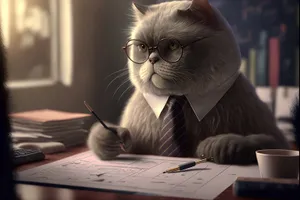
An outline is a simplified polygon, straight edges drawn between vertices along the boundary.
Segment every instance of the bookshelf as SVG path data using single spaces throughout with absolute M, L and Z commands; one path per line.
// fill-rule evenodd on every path
M 220 10 L 220 11 L 228 21 L 232 28 L 240 46 L 242 59 L 240 71 L 256 86 L 270 86 L 277 89 L 277 86 L 284 86 L 299 87 L 299 0 L 241 0 L 208 0 L 211 4 Z M 166 2 L 172 0 L 156 0 L 156 3 Z
M 290 113 L 293 104 L 299 94 L 299 4 L 299 0 L 277 0 L 263 1 L 245 0 L 241 1 L 225 0 L 210 0 L 211 4 L 218 8 L 231 25 L 241 50 L 242 57 L 240 70 L 256 88 L 257 93 L 262 100 L 266 102 L 277 118 L 287 116 L 287 109 Z

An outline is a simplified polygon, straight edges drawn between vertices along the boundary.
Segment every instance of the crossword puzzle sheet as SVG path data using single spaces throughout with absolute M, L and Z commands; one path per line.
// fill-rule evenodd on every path
M 23 183 L 41 184 L 67 186 L 69 187 L 94 189 L 146 194 L 162 196 L 178 197 L 200 199 L 214 199 L 235 181 L 238 176 L 255 177 L 260 177 L 259 171 L 257 165 L 249 166 L 241 166 L 219 165 L 212 163 L 203 163 L 195 166 L 182 172 L 174 173 L 163 173 L 163 171 L 194 159 L 190 158 L 180 158 L 153 156 L 135 155 L 122 155 L 112 161 L 100 161 L 90 150 L 52 163 L 20 172 L 17 175 L 17 181 Z

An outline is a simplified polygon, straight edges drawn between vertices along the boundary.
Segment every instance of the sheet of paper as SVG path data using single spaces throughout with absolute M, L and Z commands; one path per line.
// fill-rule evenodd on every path
M 256 88 L 256 92 L 259 98 L 265 103 L 266 103 L 270 110 L 272 110 L 272 106 L 273 102 L 272 95 L 271 96 L 272 92 L 271 87 L 263 87 L 259 86 L 257 87 Z
M 277 90 L 276 95 L 276 99 L 275 114 L 276 118 L 281 117 L 291 117 L 292 112 L 291 111 L 296 100 L 296 97 L 299 97 L 299 88 L 297 87 L 279 87 Z
M 241 166 L 219 165 L 212 163 L 206 163 L 200 164 L 183 172 L 168 174 L 162 174 L 167 169 L 176 166 L 185 162 L 195 160 L 190 158 L 180 158 L 153 156 L 135 155 L 121 155 L 116 160 L 110 161 L 100 161 L 90 150 L 52 163 L 24 171 L 18 173 L 16 178 L 18 182 L 24 183 L 45 184 L 65 186 L 77 188 L 85 188 L 116 191 L 134 193 L 139 193 L 163 196 L 202 199 L 214 199 L 235 181 L 238 176 L 255 177 L 260 177 L 257 165 L 247 166 Z

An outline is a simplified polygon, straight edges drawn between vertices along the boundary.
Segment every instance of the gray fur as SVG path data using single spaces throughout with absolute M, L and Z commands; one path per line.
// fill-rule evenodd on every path
M 161 59 L 153 65 L 149 62 L 139 65 L 128 61 L 130 79 L 135 88 L 135 92 L 128 101 L 121 118 L 120 125 L 111 125 L 118 129 L 120 136 L 124 138 L 129 153 L 142 154 L 158 154 L 158 141 L 160 137 L 161 120 L 157 118 L 143 96 L 142 92 L 149 92 L 159 95 L 169 95 L 173 94 L 180 95 L 192 93 L 203 95 L 214 88 L 239 69 L 240 63 L 240 55 L 238 45 L 228 24 L 216 8 L 212 8 L 218 22 L 218 29 L 211 28 L 197 19 L 186 18 L 178 15 L 178 10 L 187 10 L 191 5 L 191 1 L 174 1 L 154 5 L 149 7 L 145 14 L 139 12 L 139 10 L 133 7 L 136 17 L 130 38 L 143 40 L 149 45 L 155 45 L 161 38 L 170 37 L 178 39 L 181 43 L 186 43 L 202 37 L 209 37 L 185 49 L 183 57 L 178 64 L 169 64 Z M 255 162 L 255 150 L 269 148 L 289 148 L 288 143 L 276 125 L 274 117 L 268 108 L 257 96 L 253 87 L 245 77 L 240 74 L 235 83 L 211 111 L 199 123 L 189 104 L 184 109 L 188 128 L 190 144 L 190 156 L 200 157 L 202 155 L 209 157 L 213 156 L 216 163 L 245 164 Z M 120 147 L 114 143 L 118 139 L 98 124 L 92 127 L 88 140 L 88 145 L 100 159 L 112 159 L 121 153 Z M 200 1 L 194 0 L 194 4 Z M 154 78 L 153 73 L 157 74 Z

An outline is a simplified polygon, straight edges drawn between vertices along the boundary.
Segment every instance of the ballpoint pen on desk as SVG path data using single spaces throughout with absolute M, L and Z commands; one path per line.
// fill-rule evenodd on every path
M 84 102 L 84 103 L 86 107 L 90 112 L 91 113 L 95 116 L 97 120 L 101 123 L 104 128 L 112 132 L 118 137 L 119 137 L 116 130 L 107 126 L 98 116 L 93 110 L 89 104 L 85 101 Z M 125 144 L 124 143 L 121 139 L 122 138 L 118 138 L 120 139 L 120 146 L 123 151 L 126 152 L 125 148 Z
M 195 161 L 188 162 L 180 165 L 174 168 L 169 169 L 163 172 L 164 173 L 170 173 L 183 170 L 190 168 L 198 164 L 206 162 L 212 160 L 212 158 L 210 159 L 205 158 L 203 159 L 202 159 Z

